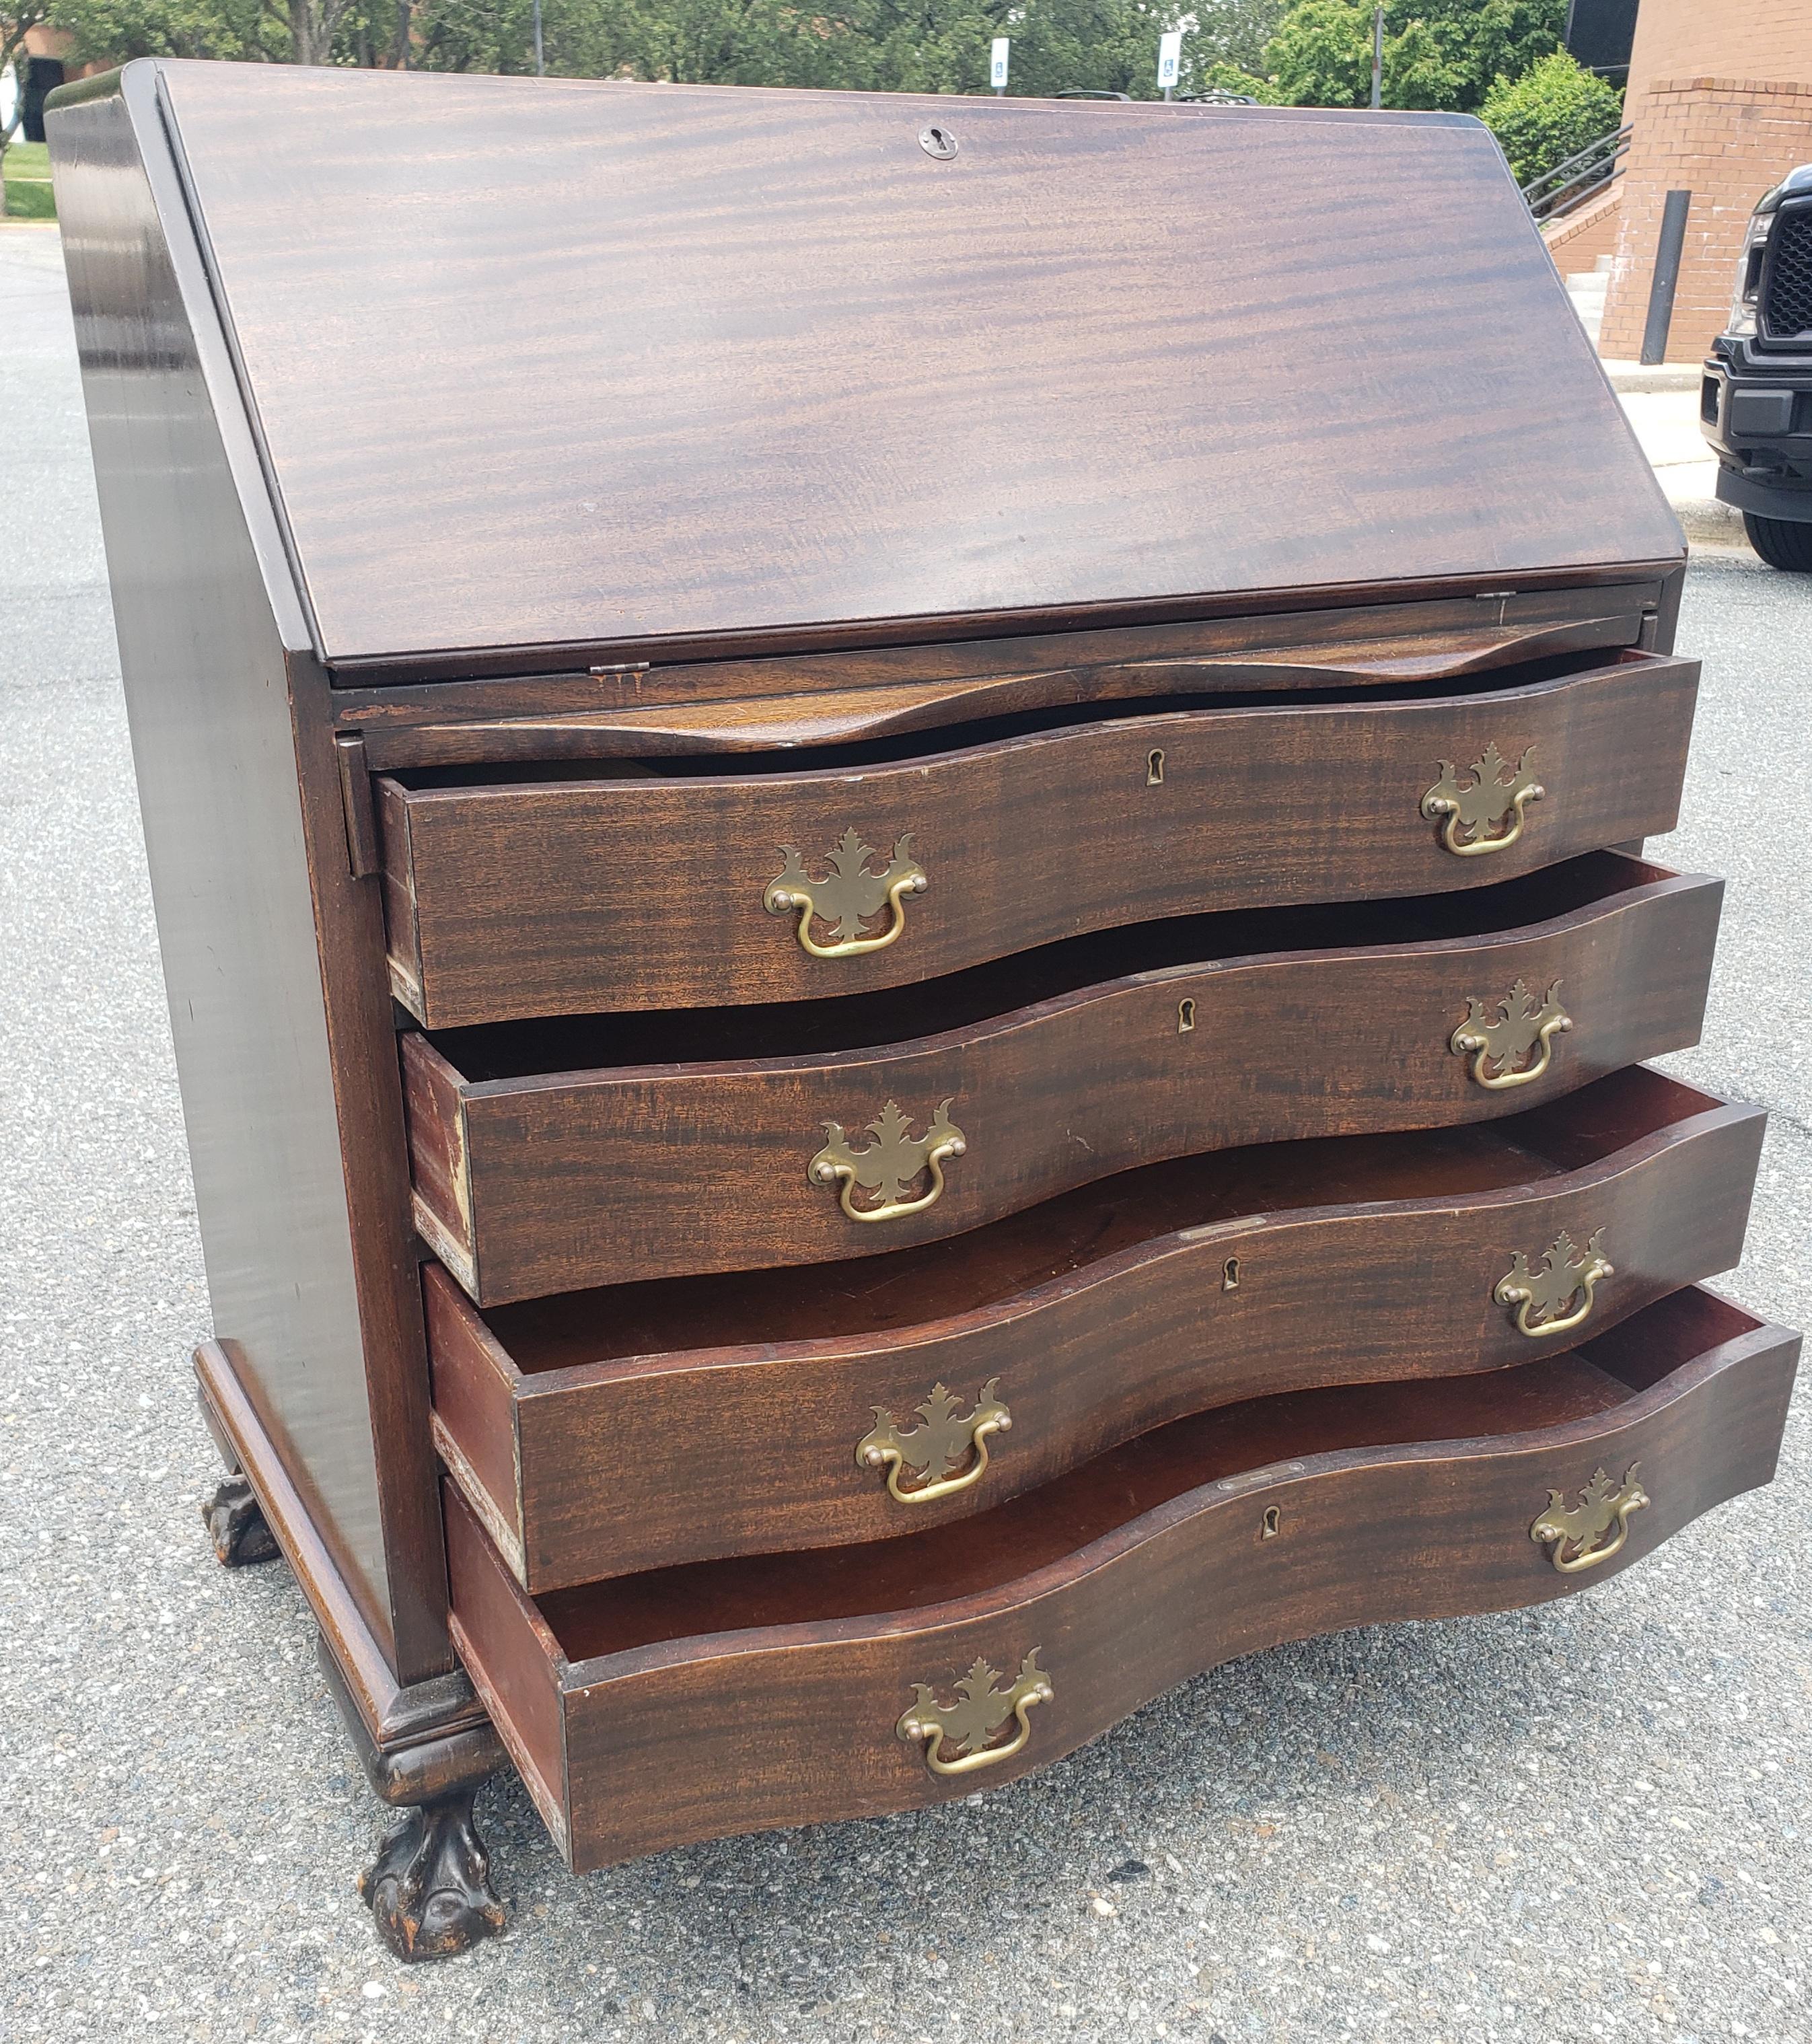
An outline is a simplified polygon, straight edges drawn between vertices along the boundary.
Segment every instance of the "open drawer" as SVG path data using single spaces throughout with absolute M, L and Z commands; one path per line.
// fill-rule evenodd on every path
M 391 982 L 399 1001 L 432 1028 L 521 1016 L 795 1001 L 909 984 L 1094 929 L 1223 909 L 1460 890 L 1673 828 L 1697 688 L 1697 663 L 1631 650 L 1566 656 L 1556 673 L 1520 686 L 1097 716 L 1082 706 L 992 738 L 983 726 L 857 745 L 805 767 L 784 749 L 747 757 L 734 771 L 721 759 L 401 770 L 376 782 Z
M 918 989 L 786 1008 L 525 1023 L 402 1039 L 417 1226 L 439 1258 L 481 1304 L 666 1275 L 829 1262 L 952 1236 L 1110 1174 L 1182 1155 L 1271 1141 L 1464 1124 L 1506 1114 L 1698 1039 L 1715 940 L 1722 885 L 1603 852 L 1472 894 L 1195 919 L 1090 937 Z
M 534 1591 L 722 1554 L 869 1541 L 973 1515 L 1068 1472 L 1114 1444 L 1198 1409 L 1335 1381 L 1455 1375 L 1548 1354 L 1738 1262 L 1764 1118 L 1638 1068 L 1556 1105 L 1480 1129 L 1288 1143 L 1186 1159 L 1115 1178 L 963 1238 L 840 1271 L 765 1273 L 624 1285 L 479 1312 L 437 1266 L 425 1270 L 436 1439 L 443 1458 L 518 1580 Z
M 1606 1578 L 1718 1503 L 1772 1476 L 1799 1341 L 1702 1291 L 1677 1293 L 1577 1350 L 1473 1376 L 1287 1393 L 1175 1422 L 975 1520 L 860 1546 L 689 1565 L 530 1599 L 519 1589 L 454 1488 L 445 1493 L 453 1635 L 460 1653 L 563 1853 L 579 1870 L 714 1835 L 921 1807 L 1007 1778 L 1064 1754 L 1179 1681 L 1230 1658 L 1327 1629 L 1535 1604 Z

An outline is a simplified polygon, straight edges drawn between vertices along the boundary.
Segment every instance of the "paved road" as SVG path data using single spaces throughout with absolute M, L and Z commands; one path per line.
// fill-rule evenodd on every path
M 513 1931 L 461 1961 L 406 1973 L 377 1947 L 351 1886 L 381 1827 L 313 1664 L 307 1613 L 281 1566 L 229 1577 L 209 1558 L 195 1513 L 214 1465 L 190 1399 L 186 1354 L 209 1327 L 66 311 L 52 240 L 0 232 L 0 436 L 9 481 L 0 543 L 0 1101 L 6 1368 L 0 1400 L 0 2036 L 19 2038 L 902 2040 L 1381 2038 L 1415 2044 L 1812 2038 L 1804 1975 L 1812 1902 L 1806 1757 L 1812 1752 L 1806 1435 L 1802 1412 L 1776 1488 L 1725 1507 L 1625 1577 L 1541 1612 L 1362 1631 L 1271 1653 L 1191 1683 L 1044 1776 L 929 1815 L 712 1845 L 575 1881 L 560 1868 L 519 1787 L 494 1785 L 480 1804 Z M 1812 1062 L 1806 1051 L 1806 736 L 1812 705 L 1812 587 L 1735 556 L 1695 570 L 1681 636 L 1706 662 L 1706 694 L 1674 863 L 1731 876 L 1707 1048 L 1675 1061 L 1694 1081 L 1775 1110 L 1748 1260 L 1728 1286 L 1753 1308 L 1803 1325 L 1811 1316 Z

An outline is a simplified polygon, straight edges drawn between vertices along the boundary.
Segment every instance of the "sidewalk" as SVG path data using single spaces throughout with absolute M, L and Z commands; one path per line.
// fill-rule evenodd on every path
M 1699 431 L 1698 413 L 1701 374 L 1694 364 L 1672 364 L 1657 367 L 1607 360 L 1602 364 L 1694 550 L 1749 550 L 1739 513 L 1715 498 L 1716 463 Z

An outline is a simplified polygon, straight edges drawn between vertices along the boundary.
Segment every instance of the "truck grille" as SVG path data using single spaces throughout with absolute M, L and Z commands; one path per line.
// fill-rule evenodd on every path
M 1764 328 L 1770 339 L 1787 340 L 1812 332 L 1812 209 L 1800 209 L 1779 217 L 1775 229 L 1769 254 L 1769 275 L 1763 310 Z

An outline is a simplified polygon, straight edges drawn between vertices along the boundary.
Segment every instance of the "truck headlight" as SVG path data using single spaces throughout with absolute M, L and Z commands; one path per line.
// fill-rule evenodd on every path
M 1767 240 L 1775 216 L 1775 207 L 1769 206 L 1765 212 L 1760 206 L 1752 216 L 1739 259 L 1727 332 L 1734 336 L 1753 336 L 1756 331 L 1758 291 Z

